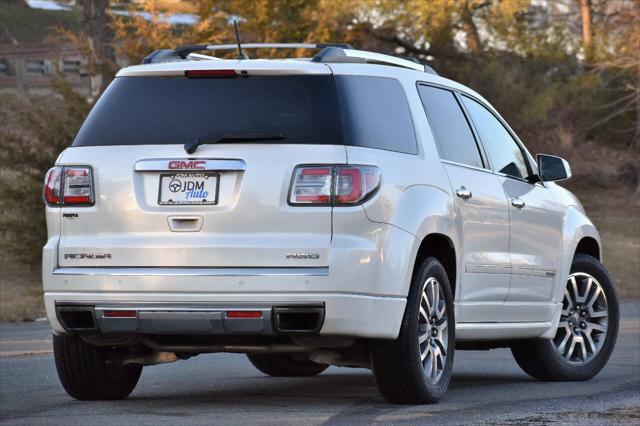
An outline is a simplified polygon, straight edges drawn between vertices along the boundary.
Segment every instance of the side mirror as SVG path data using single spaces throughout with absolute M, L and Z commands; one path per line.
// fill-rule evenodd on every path
M 538 154 L 537 157 L 538 172 L 539 176 L 542 181 L 556 181 L 569 179 L 571 176 L 571 169 L 568 162 L 560 157 L 542 154 Z

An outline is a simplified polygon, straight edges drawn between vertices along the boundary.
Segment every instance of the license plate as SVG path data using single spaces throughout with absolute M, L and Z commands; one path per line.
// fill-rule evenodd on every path
M 160 184 L 158 200 L 158 205 L 217 205 L 219 175 L 215 173 L 179 173 L 177 174 L 164 174 L 160 175 Z

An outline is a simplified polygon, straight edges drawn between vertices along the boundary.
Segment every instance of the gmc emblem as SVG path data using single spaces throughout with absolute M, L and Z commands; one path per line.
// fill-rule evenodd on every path
M 206 168 L 206 161 L 202 160 L 192 160 L 188 161 L 180 160 L 174 160 L 168 162 L 168 168 L 172 170 L 179 169 L 198 169 L 202 170 Z

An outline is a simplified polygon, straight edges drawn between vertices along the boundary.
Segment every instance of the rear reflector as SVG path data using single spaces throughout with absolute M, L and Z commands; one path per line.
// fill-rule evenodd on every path
M 226 313 L 226 317 L 229 318 L 262 318 L 262 312 L 260 311 L 227 311 Z
M 221 70 L 189 70 L 185 71 L 185 76 L 189 78 L 201 78 L 222 77 L 235 77 L 239 75 L 235 70 L 223 69 Z
M 135 310 L 105 310 L 104 313 L 104 317 L 109 318 L 134 318 L 138 315 L 137 314 Z

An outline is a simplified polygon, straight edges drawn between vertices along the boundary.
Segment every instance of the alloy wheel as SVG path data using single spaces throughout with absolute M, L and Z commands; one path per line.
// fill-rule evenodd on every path
M 446 365 L 448 345 L 448 323 L 446 303 L 441 286 L 437 279 L 433 277 L 429 277 L 423 285 L 419 309 L 418 324 L 418 343 L 421 361 L 429 382 L 433 383 L 437 383 L 442 376 Z
M 586 273 L 578 272 L 570 275 L 567 281 L 564 297 L 561 317 L 556 335 L 553 340 L 555 350 L 563 360 L 571 364 L 586 364 L 598 354 L 604 344 L 607 333 L 609 314 L 607 300 L 602 286 L 594 277 Z

